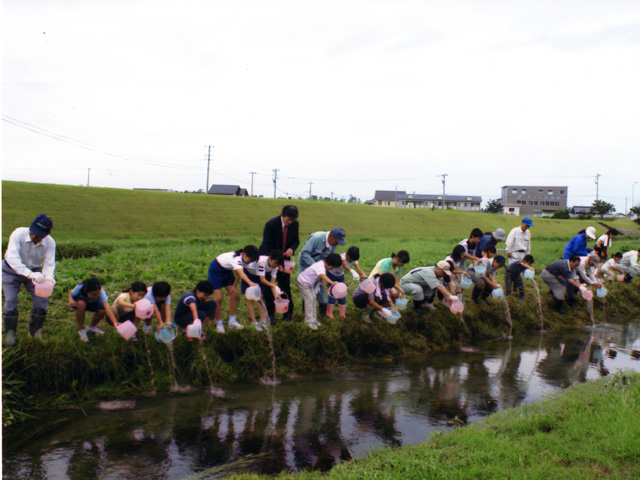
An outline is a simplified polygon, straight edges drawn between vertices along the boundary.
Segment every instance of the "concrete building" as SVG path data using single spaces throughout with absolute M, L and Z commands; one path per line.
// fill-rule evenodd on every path
M 519 216 L 551 216 L 556 210 L 567 209 L 568 186 L 518 186 L 510 185 L 502 187 L 502 195 L 500 201 L 503 206 L 503 213 Z

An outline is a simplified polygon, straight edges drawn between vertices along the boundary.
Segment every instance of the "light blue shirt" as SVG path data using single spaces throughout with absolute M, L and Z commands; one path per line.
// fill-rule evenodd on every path
M 307 241 L 300 252 L 298 258 L 298 264 L 299 272 L 301 272 L 318 261 L 326 259 L 329 254 L 336 251 L 337 246 L 331 246 L 328 242 L 328 236 L 330 232 L 315 232 L 308 237 Z

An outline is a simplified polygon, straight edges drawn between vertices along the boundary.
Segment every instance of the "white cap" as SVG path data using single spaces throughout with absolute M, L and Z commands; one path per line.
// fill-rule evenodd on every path
M 593 239 L 597 238 L 595 236 L 596 230 L 593 226 L 589 226 L 586 230 L 586 234 L 589 238 Z
M 437 263 L 437 267 L 441 269 L 446 271 L 450 271 L 450 264 L 446 260 L 442 260 Z

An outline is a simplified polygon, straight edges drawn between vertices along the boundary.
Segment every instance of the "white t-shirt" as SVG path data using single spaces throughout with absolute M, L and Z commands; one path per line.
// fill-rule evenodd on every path
M 269 273 L 272 279 L 276 277 L 278 271 L 278 267 L 273 268 L 269 266 L 269 255 L 263 255 L 255 262 L 253 262 L 245 267 L 246 271 L 253 275 L 265 277 Z
M 323 259 L 313 264 L 297 276 L 297 281 L 302 287 L 312 288 L 315 284 L 321 274 L 326 274 L 326 268 Z
M 602 246 L 605 247 L 610 247 L 611 245 L 611 240 L 607 234 L 605 233 L 599 237 L 596 243 L 598 242 L 602 242 Z
M 220 266 L 228 270 L 237 270 L 247 266 L 242 262 L 242 253 L 236 257 L 234 252 L 230 252 L 219 255 L 216 259 Z

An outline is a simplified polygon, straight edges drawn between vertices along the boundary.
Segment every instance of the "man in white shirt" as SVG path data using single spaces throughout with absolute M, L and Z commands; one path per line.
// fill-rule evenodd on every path
M 55 267 L 55 241 L 49 234 L 52 227 L 52 221 L 46 214 L 40 214 L 35 218 L 30 227 L 20 227 L 12 232 L 2 265 L 2 279 L 5 302 L 3 310 L 3 315 L 6 343 L 9 348 L 15 345 L 18 316 L 18 296 L 21 286 L 25 287 L 31 296 L 32 300 L 32 306 L 31 319 L 29 325 L 29 333 L 35 338 L 41 339 L 42 329 L 48 308 L 48 298 L 36 296 L 33 282 L 42 282 L 45 277 L 53 279 Z
M 525 255 L 529 254 L 531 251 L 531 237 L 529 228 L 533 226 L 533 222 L 529 217 L 525 217 L 522 221 L 521 225 L 511 230 L 506 240 L 506 250 L 510 265 L 513 263 L 521 262 Z
M 620 267 L 625 274 L 625 282 L 631 282 L 632 278 L 636 276 L 640 275 L 640 263 L 638 263 L 639 253 L 640 255 L 640 249 L 629 251 L 623 254 L 622 258 L 619 263 Z

